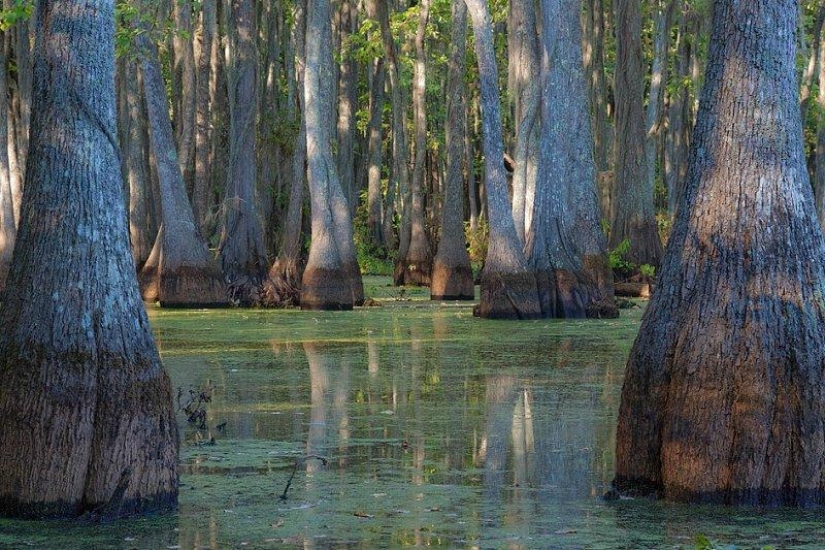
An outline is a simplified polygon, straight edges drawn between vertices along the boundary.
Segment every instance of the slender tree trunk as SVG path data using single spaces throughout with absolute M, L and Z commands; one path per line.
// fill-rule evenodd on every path
M 341 184 L 349 203 L 351 216 L 355 214 L 359 200 L 359 189 L 355 177 L 355 127 L 357 106 L 358 70 L 358 65 L 352 53 L 342 52 L 345 56 L 339 66 L 338 105 L 338 123 L 337 127 L 338 143 L 337 158 Z M 342 51 L 346 47 L 351 36 L 357 32 L 358 18 L 356 0 L 343 0 L 340 9 L 340 40 L 342 44 Z
M 177 109 L 180 119 L 176 121 L 178 123 L 176 141 L 180 168 L 187 191 L 191 194 L 194 182 L 195 137 L 196 129 L 197 93 L 195 60 L 193 43 L 194 27 L 192 19 L 192 0 L 173 0 L 176 31 L 173 38 L 174 52 L 174 69 L 176 76 L 175 81 L 180 83 L 179 97 L 180 103 Z
M 405 258 L 409 247 L 411 234 L 409 220 L 405 214 L 409 207 L 407 196 L 410 189 L 409 156 L 404 121 L 405 104 L 401 85 L 399 81 L 399 72 L 395 44 L 390 30 L 388 8 L 387 4 L 379 0 L 368 0 L 368 12 L 371 18 L 378 20 L 381 30 L 387 74 L 389 80 L 391 95 L 392 119 L 392 181 L 386 197 L 388 209 L 394 205 L 396 191 L 402 198 L 400 206 L 397 210 L 401 215 L 401 222 L 399 230 L 399 239 L 398 258 Z M 385 223 L 389 225 L 393 217 L 391 212 L 385 212 Z M 386 239 L 388 244 L 395 239 Z
M 15 243 L 16 229 L 12 191 L 10 176 L 8 151 L 7 147 L 0 147 L 0 304 L 3 300 L 2 294 L 6 284 L 6 279 L 11 262 Z M 9 138 L 8 131 L 8 97 L 6 93 L 8 86 L 6 66 L 7 59 L 6 54 L 5 40 L 0 37 L 0 144 L 8 143 Z
M 154 152 L 159 183 L 162 215 L 162 231 L 158 231 L 155 248 L 140 273 L 141 290 L 145 301 L 157 300 L 162 307 L 219 307 L 228 305 L 225 288 L 220 271 L 197 227 L 187 195 L 177 159 L 166 91 L 156 48 L 144 31 L 136 39 L 140 53 L 151 145 Z
M 303 223 L 304 189 L 307 183 L 307 132 L 303 93 L 305 78 L 306 48 L 306 0 L 296 2 L 292 32 L 295 61 L 295 78 L 297 86 L 292 87 L 293 99 L 296 105 L 296 116 L 300 116 L 299 131 L 292 156 L 291 191 L 278 255 L 268 274 L 269 281 L 265 285 L 267 306 L 288 305 L 296 306 L 300 304 L 302 271 L 302 229 Z
M 466 0 L 473 26 L 480 81 L 486 188 L 490 227 L 487 258 L 481 277 L 481 299 L 476 311 L 477 315 L 488 318 L 534 318 L 541 315 L 538 300 L 534 275 L 528 268 L 513 222 L 505 172 L 503 143 L 497 80 L 498 75 L 493 47 L 492 30 L 486 0 Z
M 823 27 L 823 23 L 825 23 L 825 5 L 820 5 L 811 30 L 811 44 L 810 53 L 807 57 L 806 67 L 802 77 L 800 93 L 800 100 L 801 118 L 804 126 L 807 120 L 808 109 L 811 101 L 811 94 L 814 83 L 818 83 L 821 70 L 821 57 L 822 41 L 821 39 Z M 805 30 L 800 19 L 800 38 L 804 39 Z
M 612 273 L 607 263 L 606 245 L 602 228 L 596 186 L 596 169 L 594 159 L 590 112 L 588 108 L 586 77 L 582 63 L 581 0 L 542 0 L 542 38 L 542 140 L 534 219 L 527 242 L 530 263 L 535 271 L 542 313 L 549 317 L 618 317 L 618 310 L 613 300 Z
M 615 0 L 616 28 L 620 34 L 617 38 L 616 73 L 615 79 L 616 97 L 616 145 L 615 194 L 612 200 L 613 212 L 610 231 L 610 248 L 617 248 L 626 238 L 630 243 L 630 250 L 624 257 L 631 263 L 637 265 L 647 264 L 658 267 L 662 254 L 662 246 L 659 238 L 654 206 L 653 188 L 648 185 L 645 149 L 645 119 L 643 106 L 644 82 L 641 45 L 641 7 L 638 0 Z
M 684 185 L 691 128 L 691 97 L 690 90 L 685 87 L 680 87 L 669 99 L 667 132 L 665 146 L 665 182 L 668 194 L 668 210 L 672 219 L 676 214 L 679 203 L 684 194 Z M 688 36 L 688 25 L 684 13 L 680 18 L 674 65 L 677 71 L 676 78 L 681 81 L 688 79 L 690 74 L 691 43 Z
M 654 15 L 654 38 L 650 88 L 646 116 L 646 136 L 645 149 L 647 176 L 646 174 L 647 188 L 655 189 L 657 170 L 657 152 L 660 139 L 664 107 L 664 97 L 665 85 L 668 80 L 668 53 L 674 8 L 678 0 L 657 0 Z
M 415 285 L 426 286 L 430 284 L 432 269 L 432 256 L 427 235 L 425 229 L 424 198 L 427 151 L 426 88 L 426 55 L 424 43 L 430 8 L 430 0 L 420 0 L 418 26 L 415 38 L 416 55 L 413 80 L 413 97 L 415 148 L 414 169 L 411 183 L 410 234 L 410 241 L 406 256 L 400 257 L 395 267 L 394 280 L 395 285 Z
M 302 280 L 301 309 L 349 309 L 363 302 L 363 288 L 355 254 L 349 207 L 340 182 L 331 148 L 333 100 L 328 84 L 333 73 L 331 17 L 330 0 L 307 0 L 306 45 L 306 68 L 304 84 L 308 169 L 312 222 L 312 238 L 308 261 Z
M 115 116 L 114 2 L 110 0 L 39 1 L 38 22 L 29 165 L 18 246 L 9 275 L 9 283 L 0 317 L 0 412 L 5 421 L 0 424 L 0 514 L 26 517 L 75 516 L 90 511 L 109 517 L 171 508 L 177 504 L 177 430 L 169 380 L 160 362 L 145 311 L 140 302 L 128 240 Z
M 432 300 L 474 300 L 474 287 L 470 259 L 467 251 L 462 219 L 464 207 L 464 136 L 466 109 L 466 86 L 464 80 L 466 68 L 467 7 L 463 0 L 452 0 L 452 26 L 448 70 L 446 143 L 447 169 L 441 223 L 441 236 L 433 266 L 433 273 L 430 294 Z
M 158 230 L 154 222 L 153 210 L 154 202 L 151 191 L 151 176 L 148 163 L 148 152 L 149 142 L 147 122 L 147 109 L 142 89 L 143 85 L 142 72 L 135 61 L 126 60 L 126 76 L 123 83 L 125 90 L 126 116 L 128 120 L 124 163 L 126 168 L 126 179 L 129 196 L 129 222 L 132 251 L 137 272 L 141 271 L 151 252 Z
M 515 103 L 514 114 L 516 133 L 515 165 L 512 177 L 513 216 L 516 229 L 520 242 L 524 244 L 526 228 L 530 225 L 537 173 L 540 127 L 536 122 L 538 111 L 539 86 L 538 77 L 538 44 L 536 10 L 536 2 L 532 0 L 513 0 L 510 4 L 508 19 L 508 46 L 509 50 L 508 85 L 511 97 Z
M 825 362 L 825 306 L 820 298 L 825 279 L 825 239 L 816 218 L 804 159 L 795 63 L 798 4 L 793 0 L 717 1 L 707 67 L 689 162 L 687 192 L 669 242 L 657 288 L 648 307 L 628 361 L 618 425 L 615 487 L 622 491 L 655 491 L 672 500 L 765 506 L 822 506 L 825 502 L 825 407 L 823 369 Z
M 368 165 L 367 175 L 368 181 L 368 194 L 367 198 L 368 218 L 368 230 L 372 246 L 377 249 L 381 249 L 386 246 L 383 229 L 383 222 L 382 181 L 381 174 L 383 153 L 382 126 L 383 119 L 385 74 L 383 60 L 378 58 L 373 67 L 370 89 L 370 121 L 368 131 L 368 145 L 367 149 Z
M 199 42 L 196 73 L 195 108 L 196 108 L 194 174 L 192 201 L 193 215 L 204 238 L 208 238 L 206 223 L 209 214 L 210 202 L 211 143 L 214 137 L 210 127 L 210 81 L 212 77 L 212 66 L 211 61 L 213 45 L 217 37 L 217 0 L 203 0 L 201 7 Z
M 220 248 L 220 257 L 231 298 L 240 304 L 249 305 L 260 301 L 259 291 L 267 272 L 268 265 L 260 222 L 256 212 L 255 193 L 257 168 L 256 159 L 257 70 L 256 21 L 254 0 L 229 0 L 229 45 L 230 61 L 227 69 L 230 113 L 230 153 L 226 192 L 227 201 L 223 223 Z

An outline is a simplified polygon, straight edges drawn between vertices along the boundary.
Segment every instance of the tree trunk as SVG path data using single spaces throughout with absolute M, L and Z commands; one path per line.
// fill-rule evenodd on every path
M 256 21 L 255 4 L 252 0 L 229 0 L 229 48 L 230 59 L 227 69 L 230 116 L 230 153 L 226 192 L 227 200 L 221 235 L 220 256 L 224 275 L 227 280 L 231 299 L 246 306 L 260 301 L 260 288 L 266 275 L 268 266 L 260 222 L 256 212 L 255 193 L 257 168 L 256 159 L 257 69 Z
M 350 206 L 351 217 L 355 215 L 359 200 L 359 189 L 355 177 L 355 148 L 354 143 L 357 106 L 358 78 L 358 66 L 352 52 L 345 52 L 344 48 L 351 36 L 357 33 L 358 23 L 356 0 L 342 0 L 340 8 L 340 35 L 341 49 L 344 56 L 339 66 L 338 101 L 338 123 L 337 127 L 338 145 L 337 158 L 341 184 Z
M 125 134 L 122 139 L 122 144 L 124 172 L 129 200 L 129 223 L 132 252 L 137 272 L 141 271 L 152 250 L 158 229 L 154 222 L 153 209 L 154 203 L 151 190 L 151 178 L 148 161 L 148 130 L 146 122 L 146 104 L 144 99 L 142 73 L 134 59 L 124 59 L 124 69 L 122 82 L 123 90 L 123 103 L 125 123 L 121 129 Z
M 208 238 L 206 223 L 209 213 L 211 159 L 211 143 L 214 136 L 210 126 L 210 81 L 212 77 L 211 60 L 213 45 L 217 37 L 217 0 L 203 0 L 201 10 L 200 33 L 199 37 L 200 45 L 197 60 L 195 102 L 196 109 L 194 175 L 192 199 L 193 215 L 204 238 Z
M 372 248 L 380 250 L 386 246 L 383 229 L 383 221 L 382 180 L 381 176 L 383 152 L 382 128 L 385 93 L 384 94 L 385 76 L 383 60 L 379 58 L 374 65 L 370 88 L 370 121 L 368 131 L 368 168 L 367 172 L 368 184 L 367 208 L 368 212 L 368 232 Z
M 648 264 L 657 267 L 663 254 L 655 216 L 653 188 L 648 185 L 645 150 L 645 118 L 643 105 L 645 82 L 642 64 L 641 31 L 641 6 L 638 0 L 615 0 L 617 43 L 615 82 L 616 108 L 616 144 L 615 193 L 612 200 L 613 213 L 610 231 L 610 248 L 616 248 L 627 238 L 630 242 L 630 249 L 624 258 L 636 265 Z
M 192 0 L 174 0 L 174 16 L 176 31 L 173 37 L 175 82 L 180 82 L 179 96 L 181 100 L 177 110 L 179 116 L 176 140 L 180 170 L 188 193 L 192 193 L 194 176 L 196 114 L 197 106 L 197 91 L 195 63 L 193 41 L 194 28 L 192 20 Z
M 664 165 L 665 171 L 665 179 L 668 195 L 668 210 L 671 217 L 675 217 L 681 200 L 683 196 L 692 121 L 691 94 L 689 88 L 681 87 L 669 98 L 665 161 Z M 692 44 L 688 25 L 687 16 L 683 14 L 680 21 L 677 39 L 675 67 L 677 72 L 677 80 L 684 81 L 690 77 Z
M 395 268 L 394 277 L 394 285 L 413 285 L 426 286 L 430 284 L 432 269 L 432 256 L 425 228 L 424 211 L 424 198 L 427 149 L 426 88 L 426 56 L 424 43 L 430 8 L 430 0 L 420 0 L 418 26 L 415 38 L 416 57 L 414 66 L 413 87 L 413 100 L 415 143 L 415 154 L 413 175 L 410 190 L 411 194 L 410 217 L 410 242 L 405 256 L 400 256 Z
M 512 177 L 513 216 L 516 229 L 520 242 L 524 244 L 527 228 L 531 222 L 537 172 L 540 128 L 536 121 L 538 114 L 539 83 L 538 78 L 538 44 L 536 10 L 535 0 L 515 0 L 511 2 L 508 18 L 508 47 L 509 51 L 508 84 L 511 97 L 515 101 L 514 116 L 516 131 L 515 167 Z
M 475 314 L 487 318 L 527 319 L 539 317 L 541 313 L 538 302 L 535 277 L 528 267 L 514 226 L 505 173 L 503 144 L 497 80 L 498 76 L 493 46 L 492 30 L 486 0 L 466 0 L 473 26 L 480 81 L 486 188 L 490 228 L 487 256 L 481 278 L 481 299 Z
M 527 242 L 531 267 L 535 270 L 540 305 L 544 316 L 561 318 L 590 317 L 618 317 L 618 311 L 613 298 L 612 273 L 608 265 L 596 188 L 596 169 L 594 161 L 590 112 L 588 108 L 586 79 L 582 59 L 581 21 L 581 0 L 542 0 L 543 51 L 542 62 L 542 127 L 541 152 L 534 219 Z
M 5 287 L 8 271 L 11 264 L 16 234 L 16 228 L 9 166 L 8 147 L 0 147 L 0 303 L 2 303 L 2 294 Z M 8 143 L 9 138 L 8 131 L 8 97 L 6 93 L 8 86 L 6 66 L 6 52 L 5 41 L 0 40 L 0 144 Z
M 452 29 L 450 45 L 448 72 L 446 142 L 447 171 L 441 221 L 441 236 L 434 262 L 430 295 L 432 300 L 474 300 L 474 287 L 470 259 L 467 251 L 463 226 L 464 160 L 464 135 L 466 107 L 466 87 L 464 80 L 466 68 L 467 7 L 463 0 L 452 0 Z
M 798 6 L 796 0 L 721 0 L 715 4 L 707 70 L 690 155 L 686 196 L 679 210 L 659 279 L 628 361 L 618 425 L 615 487 L 621 491 L 655 491 L 672 500 L 764 506 L 822 506 L 825 502 L 825 407 L 823 369 L 825 362 L 825 309 L 820 293 L 825 281 L 825 239 L 816 218 L 804 159 L 795 61 Z
M 296 306 L 300 304 L 302 271 L 302 236 L 304 197 L 304 191 L 307 181 L 307 133 L 303 93 L 305 77 L 306 47 L 306 0 L 301 0 L 296 3 L 292 32 L 295 58 L 295 78 L 297 85 L 292 89 L 296 106 L 296 116 L 300 116 L 300 126 L 292 157 L 292 181 L 288 207 L 278 255 L 268 274 L 268 280 L 265 285 L 266 305 L 272 306 L 285 305 Z
M 5 420 L 0 425 L 0 514 L 24 517 L 76 516 L 88 511 L 110 517 L 173 508 L 177 499 L 177 429 L 169 381 L 157 353 L 149 324 L 139 297 L 128 239 L 115 119 L 114 2 L 110 0 L 39 1 L 29 166 L 18 247 L 9 276 L 9 288 L 0 317 L 0 413 Z
M 140 275 L 141 289 L 144 299 L 151 300 L 157 296 L 157 300 L 162 307 L 220 307 L 228 305 L 225 289 L 219 269 L 197 227 L 187 195 L 177 159 L 165 87 L 155 45 L 151 42 L 146 33 L 141 33 L 136 40 L 140 52 L 151 144 L 154 153 L 160 188 L 163 231 L 158 232 L 158 251 L 157 264 L 147 261 Z
M 312 224 L 312 238 L 308 262 L 302 278 L 301 309 L 349 309 L 363 302 L 363 287 L 355 253 L 349 207 L 340 182 L 331 148 L 333 100 L 329 84 L 333 74 L 331 19 L 330 0 L 308 0 L 306 31 L 306 70 L 304 80 L 304 89 L 308 166 Z

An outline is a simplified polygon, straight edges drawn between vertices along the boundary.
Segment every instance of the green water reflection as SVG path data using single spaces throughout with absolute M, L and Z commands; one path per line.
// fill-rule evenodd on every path
M 605 503 L 600 498 L 612 478 L 614 433 L 624 363 L 639 323 L 640 309 L 626 311 L 620 320 L 589 322 L 497 322 L 472 319 L 470 307 L 389 300 L 385 306 L 345 313 L 239 310 L 213 311 L 150 311 L 160 349 L 175 386 L 185 391 L 213 386 L 205 430 L 195 430 L 182 419 L 181 510 L 168 517 L 94 525 L 77 522 L 24 523 L 0 520 L 0 547 L 143 548 L 391 547 L 405 545 L 434 545 L 458 548 L 691 548 L 699 532 L 720 544 L 742 547 L 817 548 L 825 544 L 825 532 L 818 513 L 681 506 L 644 500 Z M 298 466 L 286 500 L 279 499 L 297 462 Z

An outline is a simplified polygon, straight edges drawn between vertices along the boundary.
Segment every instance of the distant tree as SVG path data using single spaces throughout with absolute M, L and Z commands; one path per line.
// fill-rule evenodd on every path
M 43 0 L 38 3 L 31 136 L 18 251 L 14 256 L 0 319 L 0 491 L 0 514 L 27 517 L 73 516 L 92 511 L 106 516 L 139 513 L 174 507 L 177 499 L 177 429 L 169 380 L 161 364 L 138 292 L 128 239 L 115 116 L 114 0 Z
M 467 251 L 462 221 L 464 184 L 464 134 L 466 106 L 466 86 L 464 80 L 466 69 L 467 8 L 464 0 L 452 0 L 452 27 L 448 71 L 446 138 L 447 169 L 441 223 L 440 240 L 434 261 L 430 292 L 432 300 L 454 299 L 471 301 L 474 297 L 474 287 L 470 259 Z
M 580 17 L 582 0 L 542 0 L 542 55 L 541 150 L 536 188 L 535 211 L 527 240 L 528 257 L 535 272 L 542 313 L 549 317 L 615 317 L 619 314 L 614 301 L 612 272 L 608 266 L 605 239 L 601 226 L 601 215 L 597 196 L 591 120 L 583 62 Z
M 0 147 L 0 302 L 2 298 L 2 292 L 5 286 L 7 274 L 11 263 L 16 234 L 16 225 L 14 213 L 14 207 L 10 175 L 8 147 Z M 7 87 L 6 56 L 5 44 L 0 42 L 0 145 L 8 144 L 8 100 L 5 91 Z
M 349 309 L 364 302 L 363 287 L 355 252 L 349 206 L 341 186 L 332 152 L 333 95 L 329 85 L 333 67 L 330 0 L 307 0 L 306 45 L 306 67 L 304 86 L 308 169 L 312 225 L 312 237 L 307 265 L 302 278 L 301 309 Z
M 414 168 L 410 185 L 409 232 L 409 244 L 403 256 L 400 255 L 394 271 L 394 284 L 399 285 L 420 285 L 425 286 L 430 284 L 432 268 L 432 256 L 425 228 L 424 209 L 425 174 L 427 153 L 426 62 L 425 47 L 424 43 L 430 8 L 430 0 L 421 0 L 418 5 L 419 11 L 418 24 L 414 42 L 416 53 L 414 65 L 413 88 L 412 92 L 414 119 L 415 147 Z
M 614 0 L 616 33 L 615 108 L 616 155 L 614 195 L 611 200 L 612 210 L 609 246 L 616 249 L 626 238 L 630 243 L 630 248 L 626 256 L 629 261 L 637 265 L 647 264 L 658 267 L 662 254 L 662 248 L 655 216 L 653 188 L 648 180 L 647 161 L 645 150 L 646 136 L 644 104 L 645 81 L 643 68 L 641 3 L 637 0 Z
M 224 5 L 228 12 L 228 51 L 227 76 L 229 95 L 230 133 L 229 165 L 226 184 L 226 200 L 221 232 L 220 259 L 231 297 L 238 303 L 248 305 L 259 301 L 259 290 L 266 276 L 268 267 L 262 229 L 257 212 L 255 190 L 257 178 L 256 141 L 257 132 L 256 125 L 258 96 L 257 63 L 257 40 L 256 6 L 254 0 L 231 0 Z
M 481 92 L 482 127 L 486 185 L 490 228 L 487 258 L 481 276 L 481 298 L 477 310 L 478 316 L 492 318 L 534 318 L 542 315 L 538 303 L 535 277 L 529 269 L 514 225 L 508 193 L 504 162 L 504 153 L 498 89 L 498 73 L 494 54 L 491 22 L 486 0 L 466 0 L 474 31 Z
M 140 54 L 150 138 L 159 181 L 162 224 L 156 238 L 155 245 L 140 274 L 141 292 L 146 301 L 157 302 L 164 307 L 207 307 L 228 305 L 226 291 L 220 271 L 207 246 L 196 223 L 186 192 L 176 153 L 167 97 L 156 47 L 146 32 L 140 32 L 136 39 Z
M 671 500 L 773 506 L 784 505 L 810 507 L 825 505 L 825 304 L 821 290 L 825 287 L 825 238 L 816 216 L 803 150 L 796 68 L 796 47 L 799 7 L 796 0 L 720 0 L 715 3 L 708 62 L 690 154 L 686 189 L 662 265 L 660 278 L 628 360 L 618 424 L 615 487 L 621 491 L 656 492 Z

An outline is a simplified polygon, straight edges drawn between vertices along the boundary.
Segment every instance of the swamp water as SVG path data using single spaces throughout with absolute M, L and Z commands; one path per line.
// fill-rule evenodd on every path
M 25 522 L 0 520 L 0 548 L 376 548 L 418 544 L 460 548 L 693 548 L 700 533 L 720 548 L 825 548 L 825 526 L 821 513 L 685 506 L 638 499 L 607 503 L 600 498 L 612 479 L 615 428 L 624 364 L 641 318 L 641 309 L 623 310 L 621 320 L 500 322 L 473 319 L 470 305 L 429 303 L 421 291 L 399 292 L 374 279 L 367 281 L 367 295 L 381 299 L 384 305 L 345 313 L 251 310 L 187 311 L 149 310 L 163 359 L 184 405 L 191 392 L 211 391 L 211 401 L 200 406 L 206 417 L 200 429 L 187 423 L 181 412 L 181 482 L 179 511 L 169 516 L 98 524 L 79 522 Z

